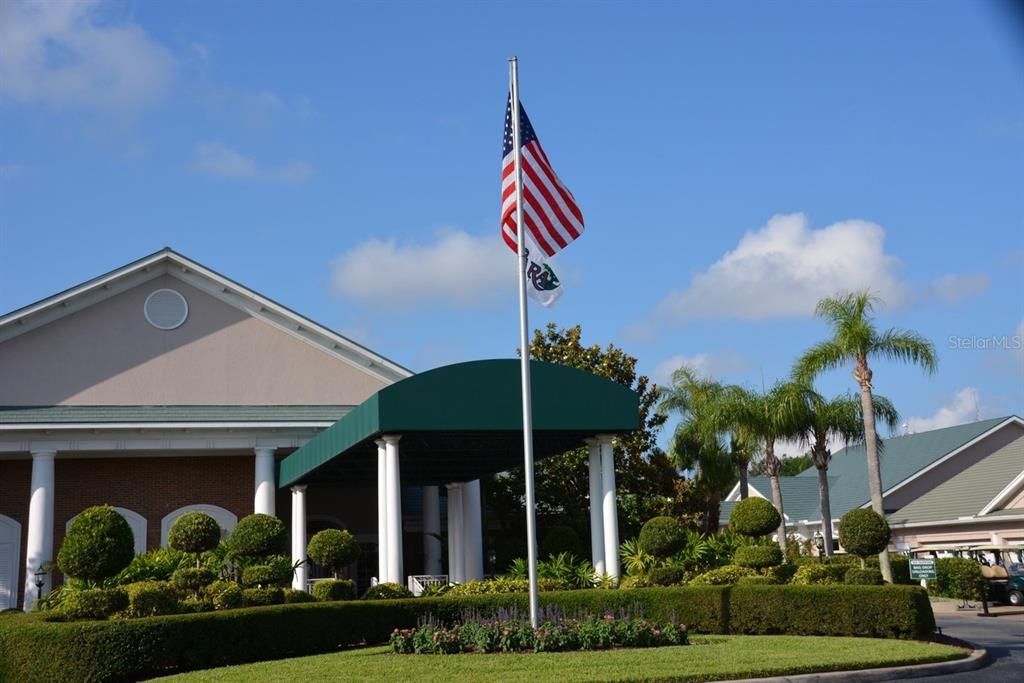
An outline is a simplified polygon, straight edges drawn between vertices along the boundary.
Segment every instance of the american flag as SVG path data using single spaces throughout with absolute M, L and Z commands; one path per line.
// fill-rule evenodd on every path
M 553 171 L 521 102 L 519 107 L 522 174 L 523 182 L 522 198 L 524 213 L 524 228 L 529 231 L 532 240 L 548 257 L 552 256 L 581 235 L 584 229 L 583 216 L 573 196 Z M 501 230 L 504 241 L 512 250 L 518 253 L 516 203 L 516 185 L 511 96 L 506 109 L 502 170 L 502 197 Z

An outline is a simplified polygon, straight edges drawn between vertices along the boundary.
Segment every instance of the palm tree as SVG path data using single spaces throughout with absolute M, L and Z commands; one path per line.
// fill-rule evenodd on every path
M 804 394 L 805 401 L 800 418 L 802 434 L 799 441 L 810 448 L 811 459 L 817 470 L 822 529 L 826 556 L 832 556 L 832 518 L 830 504 L 828 480 L 828 469 L 832 454 L 828 443 L 841 440 L 845 447 L 863 440 L 864 424 L 860 399 L 848 393 L 828 400 L 815 391 L 811 390 Z M 884 397 L 876 395 L 873 399 L 875 421 L 882 420 L 892 430 L 898 425 L 899 415 L 890 401 Z
M 725 388 L 724 408 L 725 420 L 744 442 L 757 444 L 763 456 L 763 469 L 770 482 L 774 504 L 782 519 L 778 534 L 778 542 L 784 553 L 787 544 L 784 508 L 779 477 L 781 462 L 775 452 L 776 443 L 780 440 L 799 437 L 801 433 L 801 407 L 806 401 L 807 386 L 796 382 L 784 382 L 775 385 L 769 392 L 759 392 L 735 386 Z
M 811 347 L 796 363 L 793 373 L 799 380 L 809 385 L 818 374 L 853 363 L 852 374 L 859 386 L 867 462 L 868 480 L 872 508 L 879 514 L 884 516 L 878 442 L 875 427 L 875 413 L 872 407 L 872 372 L 868 360 L 876 358 L 919 365 L 929 373 L 934 373 L 937 367 L 937 358 L 933 344 L 917 332 L 891 328 L 879 333 L 874 324 L 872 313 L 876 304 L 880 304 L 881 300 L 866 290 L 825 298 L 817 303 L 816 315 L 826 320 L 832 328 L 832 337 Z M 892 573 L 887 549 L 879 555 L 881 571 L 885 580 L 892 583 Z

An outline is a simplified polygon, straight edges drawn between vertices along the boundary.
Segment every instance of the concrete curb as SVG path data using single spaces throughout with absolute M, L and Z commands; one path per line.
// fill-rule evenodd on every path
M 947 662 L 939 662 L 914 665 L 846 671 L 838 671 L 747 679 L 737 679 L 717 683 L 821 683 L 840 681 L 858 683 L 871 683 L 895 680 L 966 672 L 979 669 L 990 663 L 987 650 L 975 647 L 966 658 Z

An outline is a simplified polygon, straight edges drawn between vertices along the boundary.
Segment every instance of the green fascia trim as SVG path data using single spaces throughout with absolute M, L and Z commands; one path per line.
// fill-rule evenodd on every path
M 401 435 L 415 432 L 422 436 L 458 433 L 522 432 L 520 361 L 513 359 L 475 361 L 442 367 L 406 379 L 384 388 L 280 463 L 279 481 L 282 488 L 295 483 L 350 449 L 385 434 Z M 559 432 L 586 435 L 627 432 L 639 428 L 639 400 L 636 393 L 623 385 L 571 367 L 531 360 L 533 424 L 535 432 Z M 443 458 L 445 453 L 439 448 L 436 457 Z

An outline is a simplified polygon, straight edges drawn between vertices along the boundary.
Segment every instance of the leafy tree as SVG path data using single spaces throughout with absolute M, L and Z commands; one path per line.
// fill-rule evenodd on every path
M 807 457 L 817 470 L 819 496 L 825 552 L 828 557 L 832 555 L 832 536 L 831 513 L 827 472 L 832 454 L 828 443 L 836 439 L 846 445 L 863 440 L 864 423 L 859 399 L 849 394 L 841 395 L 829 400 L 812 390 L 802 393 L 803 403 L 799 417 L 801 442 L 810 446 L 811 450 Z M 882 421 L 894 429 L 899 419 L 897 411 L 887 398 L 875 395 L 873 399 L 875 419 Z
M 674 483 L 679 476 L 656 442 L 657 432 L 665 420 L 665 416 L 654 411 L 658 391 L 647 377 L 636 373 L 636 359 L 615 346 L 583 345 L 581 327 L 561 328 L 549 323 L 545 330 L 536 330 L 530 346 L 531 358 L 581 369 L 627 386 L 638 393 L 641 428 L 632 433 L 617 436 L 614 441 L 614 456 L 622 535 L 627 537 L 636 533 L 642 523 L 650 517 L 671 512 L 675 495 Z M 557 524 L 572 526 L 583 538 L 589 538 L 589 449 L 583 447 L 537 461 L 535 465 L 536 498 L 538 513 Z M 493 477 L 485 488 L 487 504 L 495 513 L 506 537 L 522 525 L 524 488 L 522 468 Z
M 58 554 L 58 566 L 66 576 L 91 582 L 98 583 L 117 574 L 129 565 L 134 557 L 134 537 L 126 520 L 112 506 L 103 505 L 88 508 L 76 517 L 66 535 Z
M 827 322 L 832 330 L 832 337 L 813 346 L 795 363 L 794 376 L 809 385 L 818 374 L 851 364 L 853 377 L 859 386 L 862 412 L 869 487 L 872 510 L 884 516 L 881 473 L 875 422 L 875 413 L 872 407 L 873 373 L 868 361 L 878 358 L 921 366 L 927 373 L 934 373 L 937 368 L 937 358 L 934 345 L 917 332 L 892 328 L 880 332 L 875 326 L 872 314 L 875 306 L 882 301 L 866 290 L 825 298 L 818 302 L 815 313 Z M 881 571 L 885 580 L 891 583 L 893 578 L 887 549 L 883 549 L 879 557 Z
M 796 476 L 814 465 L 813 457 L 810 452 L 797 456 L 786 456 L 780 457 L 780 468 L 779 473 L 781 477 Z M 756 475 L 765 474 L 761 470 L 762 463 L 758 462 L 750 469 L 751 473 Z

